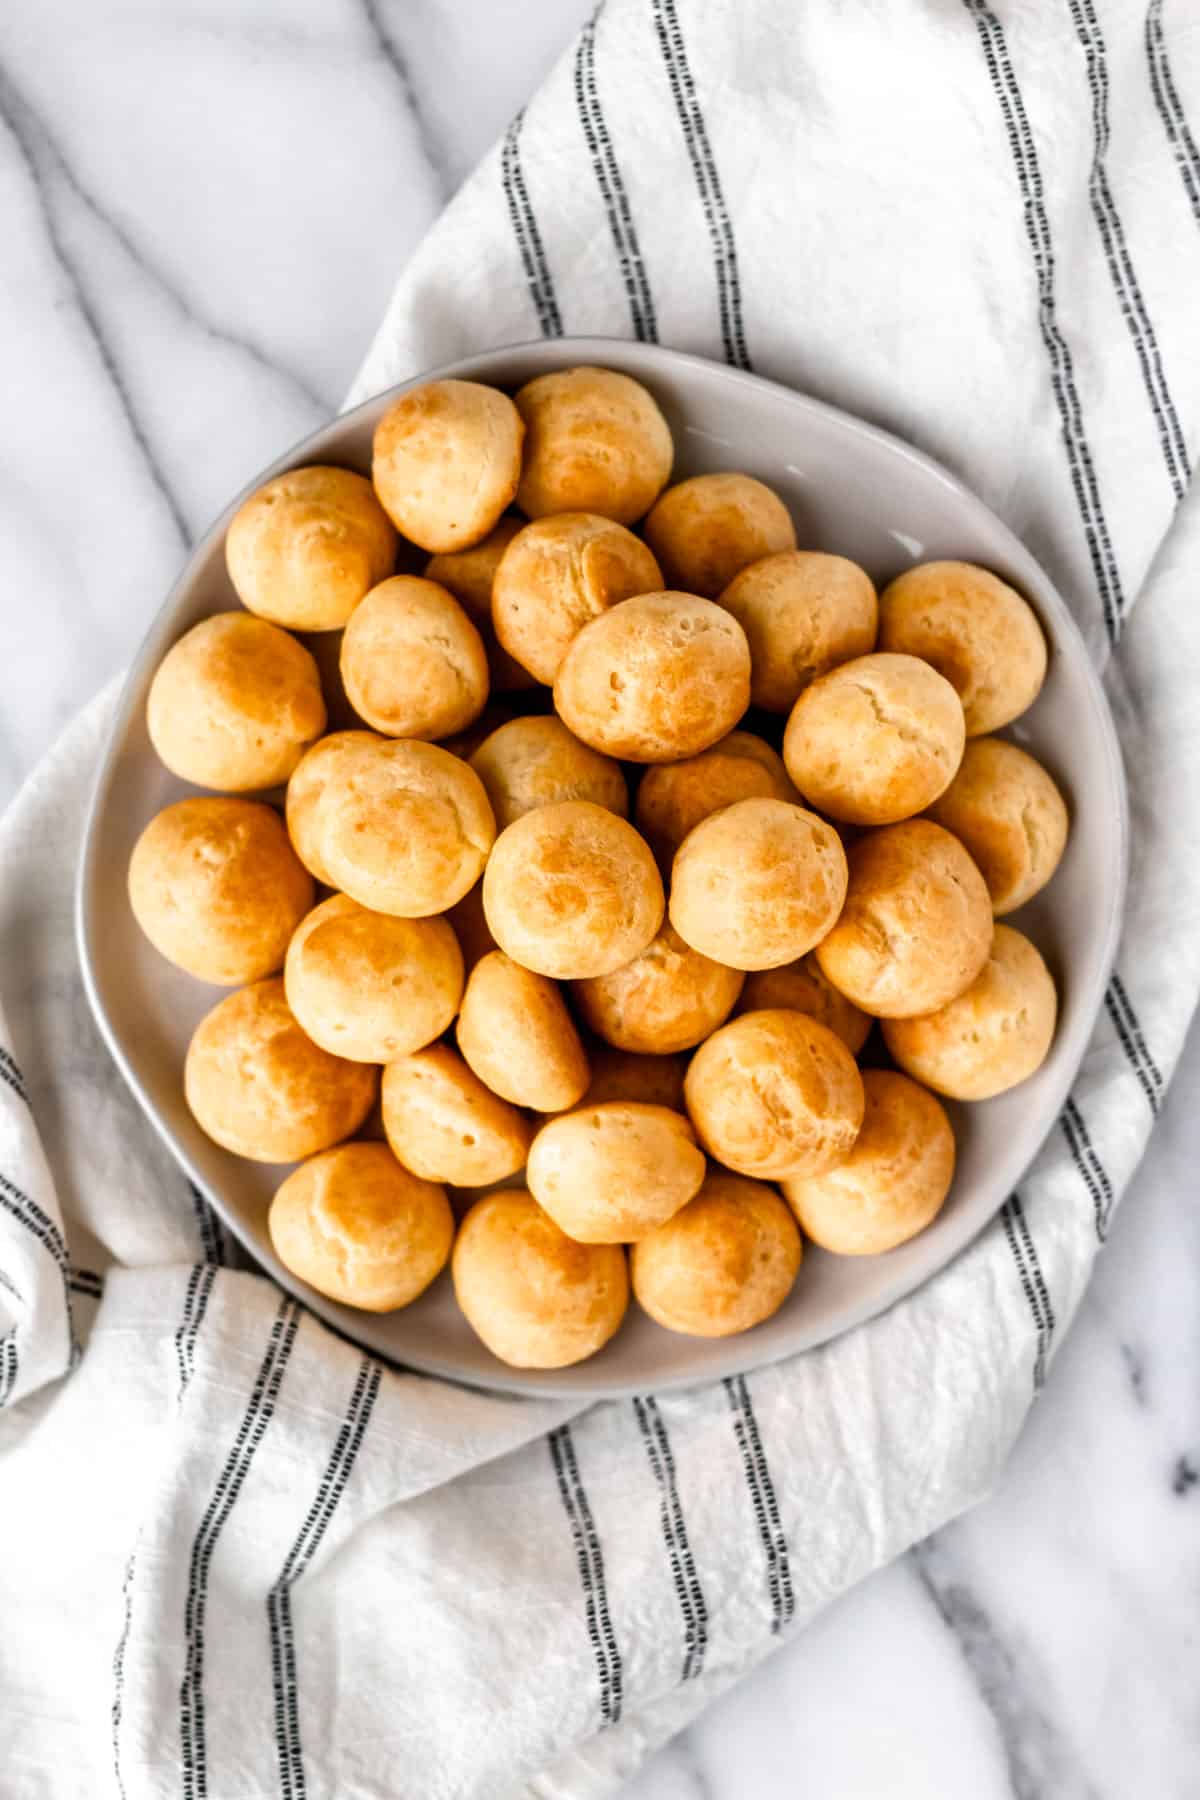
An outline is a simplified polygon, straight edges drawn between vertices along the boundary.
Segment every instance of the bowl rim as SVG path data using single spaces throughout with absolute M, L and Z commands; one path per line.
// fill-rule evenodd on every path
M 159 659 L 178 607 L 198 568 L 218 546 L 235 511 L 265 482 L 313 459 L 328 435 L 420 385 L 439 379 L 504 381 L 493 372 L 498 358 L 547 358 L 547 372 L 580 364 L 606 366 L 617 356 L 625 373 L 630 362 L 650 379 L 665 367 L 696 370 L 739 390 L 748 386 L 784 395 L 797 410 L 833 421 L 846 436 L 882 446 L 948 490 L 959 501 L 986 514 L 1014 561 L 1035 567 L 1042 585 L 1036 600 L 1055 647 L 1075 660 L 1090 693 L 1104 750 L 1106 778 L 1116 803 L 1116 854 L 1098 961 L 1076 1007 L 1075 1044 L 1052 1091 L 1051 1125 L 1031 1147 L 1016 1181 L 1022 1180 L 1048 1140 L 1082 1065 L 1116 958 L 1125 910 L 1130 853 L 1129 799 L 1120 742 L 1102 681 L 1070 606 L 1032 552 L 1000 516 L 943 464 L 885 428 L 779 382 L 687 351 L 615 337 L 589 335 L 523 340 L 448 360 L 364 397 L 302 437 L 243 486 L 192 546 L 131 660 L 108 726 L 86 805 L 74 891 L 73 926 L 84 991 L 100 1035 L 140 1109 L 184 1173 L 252 1259 L 338 1335 L 399 1371 L 448 1380 L 476 1390 L 585 1404 L 644 1391 L 689 1390 L 753 1371 L 834 1341 L 880 1315 L 943 1273 L 991 1223 L 1009 1196 L 1001 1192 L 984 1217 L 971 1216 L 955 1231 L 936 1267 L 898 1277 L 879 1292 L 847 1305 L 835 1329 L 787 1347 L 756 1348 L 754 1331 L 722 1340 L 727 1350 L 701 1371 L 656 1377 L 649 1371 L 645 1388 L 603 1375 L 603 1354 L 561 1371 L 511 1370 L 497 1360 L 495 1371 L 463 1369 L 435 1355 L 402 1361 L 347 1329 L 347 1310 L 304 1284 L 261 1246 L 247 1246 L 236 1210 L 198 1168 L 174 1136 L 132 1062 L 105 1003 L 97 960 L 98 909 L 91 902 L 103 849 L 101 817 L 120 762 L 117 750 L 138 700 L 148 663 Z

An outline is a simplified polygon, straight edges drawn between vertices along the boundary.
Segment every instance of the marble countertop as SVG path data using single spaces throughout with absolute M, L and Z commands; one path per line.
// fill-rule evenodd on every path
M 7 239 L 0 282 L 0 382 L 7 418 L 0 458 L 0 662 L 6 676 L 0 723 L 0 802 L 5 801 L 74 710 L 127 661 L 199 530 L 254 471 L 335 410 L 368 344 L 398 270 L 447 196 L 504 125 L 591 9 L 587 0 L 312 0 L 302 8 L 261 0 L 252 8 L 203 0 L 10 0 L 0 16 L 0 199 Z M 1193 1203 L 1200 1128 L 1188 1098 L 1200 1077 L 1200 1043 L 1194 1035 L 1143 1170 L 1123 1205 L 1089 1294 L 997 1492 L 976 1511 L 847 1597 L 659 1755 L 628 1790 L 629 1800 L 961 1800 L 1183 1800 L 1200 1792 L 1200 1710 L 1196 1698 L 1200 1579 L 1200 1212 Z

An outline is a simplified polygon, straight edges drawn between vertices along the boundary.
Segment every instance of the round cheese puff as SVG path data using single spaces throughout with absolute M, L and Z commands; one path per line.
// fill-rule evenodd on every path
M 629 1254 L 634 1295 L 651 1318 L 668 1330 L 701 1337 L 723 1337 L 746 1331 L 773 1315 L 791 1292 L 802 1258 L 802 1242 L 790 1213 L 772 1186 L 737 1175 L 715 1171 L 709 1175 L 696 1197 L 664 1224 L 640 1239 Z
M 382 739 L 346 748 L 325 780 L 314 823 L 320 858 L 330 884 L 373 910 L 411 918 L 441 913 L 461 898 L 478 879 L 494 839 L 494 822 L 483 786 L 468 765 L 440 747 L 416 740 Z
M 488 927 L 483 908 L 482 885 L 481 879 L 447 912 L 446 917 L 454 930 L 463 956 L 465 969 L 469 972 L 482 957 L 498 947 Z
M 360 475 L 339 467 L 315 466 L 293 470 L 267 482 L 242 504 L 227 530 L 225 549 L 228 574 L 240 601 L 253 613 L 294 630 L 321 632 L 342 627 L 366 592 L 393 572 L 397 552 L 397 536 L 369 481 Z
M 815 1020 L 794 1010 L 774 1009 L 740 1015 L 713 1034 L 694 1054 L 685 1081 L 686 1107 L 702 1144 L 714 1158 L 742 1174 L 763 1177 L 817 1173 L 845 1156 L 855 1141 L 863 1115 L 863 1087 L 857 1066 L 840 1037 Z
M 990 899 L 982 876 L 958 839 L 930 821 L 918 818 L 869 833 L 850 847 L 848 896 L 838 922 L 817 948 L 818 963 L 827 979 L 855 1005 L 874 1016 L 892 1018 L 916 1016 L 944 1006 L 972 983 L 988 959 L 993 929 Z
M 554 706 L 568 727 L 592 747 L 625 760 L 654 763 L 696 755 L 724 737 L 746 710 L 749 701 L 750 655 L 743 631 L 730 614 L 712 602 L 687 593 L 661 592 L 638 595 L 610 608 L 576 633 L 562 661 L 554 686 Z
M 491 627 L 493 587 L 495 575 L 504 554 L 513 539 L 523 528 L 523 520 L 510 513 L 501 518 L 485 538 L 467 549 L 432 556 L 425 565 L 424 576 L 446 588 L 460 604 L 483 635 Z
M 662 494 L 646 521 L 645 534 L 670 586 L 715 600 L 742 570 L 763 558 L 796 549 L 796 533 L 788 509 L 770 487 L 746 474 L 729 472 L 698 475 L 675 485 Z
M 454 1237 L 454 1219 L 444 1188 L 404 1169 L 385 1144 L 357 1141 L 317 1154 L 290 1174 L 276 1192 L 268 1214 L 268 1228 L 275 1253 L 290 1272 L 327 1297 L 347 1306 L 380 1313 L 406 1306 L 424 1292 L 448 1262 Z
M 899 1066 L 943 1095 L 958 1100 L 985 1100 L 1008 1090 L 1031 1076 L 1042 1065 L 1053 1041 L 1057 1016 L 1057 994 L 1053 978 L 1035 945 L 1013 927 L 997 924 L 990 955 L 976 979 L 950 1003 L 920 1017 L 893 1019 L 884 1024 L 885 1043 Z
M 526 1179 L 530 1193 L 568 1236 L 583 1243 L 622 1243 L 634 1241 L 675 1214 L 699 1190 L 708 1165 L 686 1117 L 666 1107 L 618 1101 L 567 1112 L 541 1126 L 530 1148 Z
M 385 413 L 374 432 L 372 478 L 382 506 L 399 530 L 422 549 L 435 553 L 455 552 L 477 544 L 490 533 L 515 496 L 520 475 L 524 424 L 513 402 L 496 388 L 458 379 L 433 380 L 402 395 Z
M 485 787 L 499 829 L 503 829 L 516 819 L 543 806 L 570 800 L 589 801 L 625 818 L 629 805 L 625 776 L 618 763 L 579 741 L 557 717 L 534 715 L 511 720 L 492 732 L 468 759 Z
M 288 1007 L 282 979 L 271 978 L 241 989 L 225 998 L 200 1021 L 190 1041 L 185 1063 L 184 1086 L 187 1105 L 203 1131 L 224 1148 L 254 1161 L 281 1163 L 301 1160 L 353 1134 L 369 1113 L 378 1087 L 376 1069 L 329 1054 L 307 1036 Z
M 955 1139 L 945 1110 L 928 1091 L 903 1075 L 886 1069 L 863 1070 L 865 1109 L 861 1131 L 846 1159 L 814 1177 L 784 1179 L 782 1189 L 804 1233 L 822 1248 L 840 1255 L 872 1255 L 890 1251 L 925 1229 L 939 1213 L 949 1191 L 955 1167 Z
M 488 663 L 482 637 L 453 596 L 435 582 L 412 576 L 395 576 L 374 588 L 355 610 L 343 633 L 340 666 L 346 693 L 357 713 L 380 732 L 397 737 L 436 739 L 464 729 L 482 712 L 489 693 Z
M 706 751 L 681 761 L 650 766 L 643 774 L 637 790 L 635 821 L 661 865 L 668 870 L 679 845 L 695 826 L 712 812 L 746 798 L 770 798 L 795 802 L 799 799 L 779 754 L 764 740 L 748 731 L 734 730 Z
M 650 850 L 630 824 L 605 808 L 587 801 L 565 801 L 530 812 L 515 820 L 498 836 L 484 874 L 483 897 L 486 921 L 501 949 L 528 969 L 560 979 L 581 979 L 606 974 L 633 959 L 652 941 L 663 919 L 664 903 L 662 882 Z
M 446 588 L 460 604 L 482 636 L 489 665 L 492 692 L 509 692 L 527 689 L 535 685 L 535 678 L 500 646 L 495 634 L 492 610 L 493 583 L 496 571 L 506 549 L 522 527 L 522 520 L 507 514 L 482 541 L 466 550 L 436 555 L 429 560 L 424 571 L 425 577 Z
M 301 640 L 312 655 L 317 668 L 327 713 L 325 735 L 347 730 L 362 729 L 363 724 L 346 695 L 340 664 L 342 635 L 340 631 L 321 631 L 304 634 Z
M 907 818 L 929 806 L 948 787 L 961 761 L 965 739 L 962 709 L 953 686 L 932 667 L 912 656 L 880 652 L 843 663 L 808 686 L 795 703 L 785 730 L 783 753 L 789 775 L 808 802 L 833 818 L 855 825 L 884 825 Z
M 703 818 L 680 846 L 673 864 L 670 897 L 670 921 L 683 940 L 695 950 L 733 969 L 750 970 L 776 967 L 791 962 L 813 948 L 837 922 L 847 888 L 847 856 L 834 828 L 801 806 L 775 799 L 746 799 Z
M 654 398 L 640 383 L 616 371 L 582 366 L 549 373 L 529 381 L 514 398 L 527 430 L 523 468 L 517 495 L 518 507 L 532 520 L 553 514 L 589 512 L 629 525 L 646 513 L 669 478 L 674 452 L 670 430 Z
M 286 781 L 306 750 L 325 730 L 326 713 L 317 666 L 310 653 L 287 632 L 245 611 L 215 613 L 192 628 L 169 650 L 152 679 L 147 700 L 147 726 L 154 749 L 171 773 L 196 785 L 232 792 L 258 791 Z
M 382 1116 L 387 1140 L 402 1163 L 421 1177 L 467 1187 L 480 1187 L 510 1177 L 525 1165 L 534 1126 L 517 1108 L 491 1091 L 473 1072 L 461 1056 L 447 1044 L 433 1044 L 410 1055 L 393 1060 L 385 1067 L 382 1079 Z
M 136 843 L 128 871 L 130 905 L 140 927 L 159 953 L 197 979 L 221 985 L 236 985 L 266 977 L 280 967 L 292 932 L 313 903 L 313 883 L 291 846 L 281 818 L 272 808 L 257 802 L 212 796 L 189 798 L 166 807 L 150 821 Z
M 792 550 L 765 557 L 744 568 L 719 595 L 719 602 L 739 620 L 749 640 L 752 662 L 752 703 L 770 712 L 787 713 L 806 686 L 837 665 L 874 650 L 879 612 L 875 587 L 866 572 L 852 561 L 837 555 Z
M 441 918 L 401 918 L 367 910 L 345 894 L 337 894 L 317 906 L 300 925 L 289 945 L 284 974 L 286 997 L 294 1015 L 314 1042 L 330 1052 L 360 1062 L 383 1063 L 427 1045 L 449 1026 L 457 1010 L 464 983 L 463 957 L 451 925 Z
M 1035 612 L 1017 591 L 986 570 L 965 562 L 943 561 L 916 566 L 889 584 L 880 597 L 879 648 L 914 655 L 931 664 L 957 689 L 963 708 L 968 737 L 992 732 L 1016 718 L 1032 704 L 1041 689 L 1047 666 L 1047 644 Z
M 592 1057 L 591 1079 L 581 1105 L 596 1105 L 615 1100 L 639 1102 L 683 1110 L 686 1061 L 681 1055 L 655 1055 L 625 1052 L 601 1045 Z
M 646 949 L 628 963 L 605 975 L 573 983 L 574 997 L 585 1024 L 610 1045 L 633 1052 L 668 1054 L 696 1046 L 729 1016 L 741 993 L 744 977 L 737 971 L 716 962 L 689 947 L 666 922 Z
M 929 810 L 929 816 L 960 838 L 984 877 L 996 916 L 1015 911 L 1041 890 L 1054 875 L 1065 849 L 1069 827 L 1067 807 L 1052 777 L 1028 752 L 1005 740 L 986 736 L 969 739 L 956 778 Z
M 302 863 L 318 881 L 327 886 L 336 886 L 322 860 L 320 812 L 327 784 L 333 783 L 336 790 L 346 780 L 347 770 L 360 760 L 369 760 L 369 754 L 361 747 L 376 745 L 384 741 L 375 734 L 364 730 L 349 730 L 331 734 L 322 738 L 306 752 L 289 779 L 286 796 L 287 830 L 293 846 Z
M 510 723 L 517 716 L 529 716 L 524 706 L 519 712 L 514 702 L 514 695 L 501 698 L 491 697 L 481 713 L 468 728 L 441 741 L 441 747 L 468 762 L 483 742 L 504 724 Z M 525 696 L 530 701 L 533 696 Z
M 557 985 L 498 951 L 483 957 L 471 972 L 463 994 L 457 1028 L 458 1046 L 471 1069 L 492 1091 L 513 1104 L 553 1113 L 574 1105 L 586 1091 L 590 1077 L 587 1056 Z
M 497 569 L 493 591 L 493 619 L 501 646 L 541 682 L 552 685 L 568 645 L 579 630 L 613 604 L 638 594 L 663 588 L 658 564 L 645 544 L 619 523 L 598 514 L 572 512 L 536 519 L 515 536 Z
M 452 1255 L 452 1273 L 458 1305 L 481 1340 L 503 1363 L 522 1368 L 557 1368 L 580 1362 L 602 1348 L 617 1331 L 627 1310 L 629 1287 L 627 1259 L 619 1245 L 582 1245 L 568 1237 L 526 1192 L 508 1190 L 477 1201 L 461 1224 Z
M 374 1102 L 356 1135 L 356 1141 L 362 1140 L 382 1143 L 386 1141 L 382 1118 L 382 1112 L 378 1091 Z
M 793 962 L 771 969 L 753 972 L 746 977 L 739 1010 L 746 1011 L 781 1008 L 795 1010 L 814 1018 L 836 1033 L 855 1057 L 862 1048 L 874 1022 L 833 987 L 823 973 L 815 954 L 811 952 Z

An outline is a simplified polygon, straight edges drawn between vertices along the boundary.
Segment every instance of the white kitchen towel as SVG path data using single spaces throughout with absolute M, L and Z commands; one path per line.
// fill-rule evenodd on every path
M 938 1278 L 865 1328 L 791 1362 L 696 1392 L 579 1408 L 496 1398 L 381 1368 L 244 1269 L 125 1095 L 86 1013 L 72 948 L 71 888 L 81 812 L 110 700 L 75 724 L 12 809 L 0 843 L 0 1483 L 0 1785 L 7 1800 L 76 1796 L 469 1800 L 606 1794 L 657 1743 L 843 1589 L 982 1495 L 1002 1463 L 1082 1293 L 1115 1204 L 1147 1140 L 1200 986 L 1200 581 L 1200 507 L 1188 487 L 1200 426 L 1200 151 L 1200 38 L 1179 0 L 903 0 L 611 0 L 449 209 L 404 276 L 356 396 L 462 352 L 545 333 L 633 333 L 750 367 L 881 422 L 951 464 L 1028 541 L 1072 603 L 1106 680 L 1129 766 L 1135 847 L 1128 924 L 1103 1013 L 1073 1096 L 1034 1169 L 988 1230 Z

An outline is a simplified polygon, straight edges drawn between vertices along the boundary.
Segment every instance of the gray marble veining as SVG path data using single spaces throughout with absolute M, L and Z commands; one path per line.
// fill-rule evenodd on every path
M 1010 1640 L 1000 1631 L 975 1592 L 962 1581 L 943 1545 L 936 1539 L 912 1552 L 912 1564 L 936 1611 L 952 1635 L 995 1726 L 1014 1800 L 1034 1800 L 1049 1792 L 1071 1800 L 1095 1800 L 1096 1792 L 1084 1775 L 1043 1700 L 1036 1652 L 1030 1644 Z
M 406 15 L 400 8 L 387 6 L 382 0 L 361 0 L 363 11 L 376 44 L 395 77 L 402 101 L 411 116 L 421 151 L 436 182 L 439 197 L 443 202 L 449 199 L 457 183 L 449 147 L 442 140 L 428 117 L 411 75 L 406 54 L 398 35 Z M 407 15 L 411 29 L 412 12 L 409 8 Z
M 148 267 L 125 234 L 103 212 L 72 171 L 47 128 L 6 73 L 0 69 L 0 117 L 10 133 L 35 192 L 48 245 L 61 270 L 76 311 L 113 390 L 132 442 L 179 538 L 181 547 L 186 550 L 194 537 L 184 518 L 180 504 L 165 478 L 119 362 L 103 326 L 99 299 L 94 290 L 94 271 L 87 258 L 75 252 L 68 216 L 70 210 L 81 207 L 95 224 L 108 231 L 141 272 L 150 276 Z

